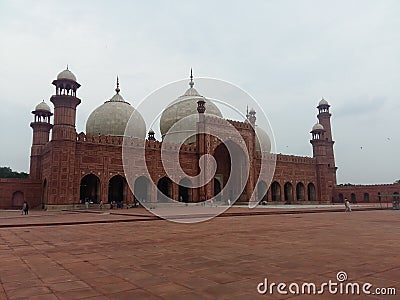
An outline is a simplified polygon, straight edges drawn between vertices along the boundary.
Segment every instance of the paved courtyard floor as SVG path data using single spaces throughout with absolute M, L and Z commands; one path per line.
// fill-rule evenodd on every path
M 155 218 L 144 209 L 135 209 L 114 211 L 68 212 L 31 212 L 29 216 L 21 216 L 19 212 L 0 212 L 0 299 L 270 299 L 400 299 L 400 211 L 386 210 L 370 210 L 347 213 L 324 210 L 295 212 L 276 209 L 271 214 L 269 209 L 249 211 L 244 208 L 230 208 L 224 216 L 194 224 L 179 224 Z M 314 283 L 319 291 L 322 283 L 339 283 L 338 272 L 348 277 L 342 284 L 351 283 L 360 286 L 370 283 L 369 294 L 348 295 L 338 292 L 333 296 L 326 285 L 321 295 L 293 294 L 289 291 L 289 284 L 294 292 L 297 284 L 301 291 L 302 283 Z M 377 288 L 395 288 L 397 295 L 379 296 Z M 263 296 L 256 290 L 259 283 L 265 283 L 265 278 L 269 288 Z M 286 296 L 279 293 L 276 286 L 270 287 L 271 283 L 285 283 Z M 261 284 L 259 289 L 264 289 L 266 284 Z M 380 291 L 393 292 L 388 289 Z

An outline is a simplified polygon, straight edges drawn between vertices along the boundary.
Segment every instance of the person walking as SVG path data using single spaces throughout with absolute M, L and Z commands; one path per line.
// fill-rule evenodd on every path
M 346 197 L 345 200 L 345 212 L 351 212 L 352 211 L 351 208 L 350 203 Z

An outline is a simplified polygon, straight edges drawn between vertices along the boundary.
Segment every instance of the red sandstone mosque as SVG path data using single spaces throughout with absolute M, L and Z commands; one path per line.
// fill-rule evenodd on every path
M 86 201 L 105 204 L 115 201 L 132 204 L 136 199 L 155 202 L 163 201 L 164 197 L 187 203 L 195 203 L 218 196 L 227 183 L 230 173 L 235 170 L 226 147 L 221 141 L 205 133 L 195 134 L 182 145 L 178 145 L 180 165 L 187 175 L 194 176 L 199 173 L 199 158 L 205 154 L 212 155 L 217 163 L 214 178 L 202 187 L 191 188 L 190 178 L 181 178 L 178 183 L 169 178 L 161 162 L 161 150 L 163 141 L 156 141 L 154 131 L 149 130 L 146 138 L 146 125 L 141 115 L 121 96 L 118 81 L 115 95 L 92 112 L 87 120 L 85 133 L 76 133 L 76 109 L 82 101 L 76 96 L 80 85 L 72 72 L 67 69 L 59 73 L 52 83 L 55 87 L 55 93 L 50 99 L 54 107 L 53 111 L 45 102 L 38 104 L 32 112 L 33 120 L 30 125 L 33 130 L 30 165 L 30 177 L 26 179 L 0 179 L 0 208 L 20 208 L 26 199 L 32 208 L 57 209 L 75 207 Z M 262 203 L 324 203 L 343 202 L 346 197 L 352 202 L 376 202 L 381 199 L 380 195 L 399 194 L 400 184 L 337 186 L 334 152 L 334 142 L 332 138 L 330 104 L 323 98 L 318 105 L 318 123 L 313 126 L 311 132 L 312 157 L 304 157 L 271 153 L 271 143 L 267 134 L 256 125 L 256 112 L 250 109 L 245 120 L 237 121 L 227 120 L 244 138 L 249 157 L 249 175 L 243 189 L 238 193 L 237 203 L 247 203 L 251 197 Z M 198 93 L 191 78 L 189 89 L 161 113 L 160 130 L 163 138 L 174 124 L 188 115 L 195 113 L 200 117 L 186 126 L 193 131 L 202 126 L 212 131 L 224 130 L 221 111 L 215 104 Z M 143 141 L 148 175 L 135 168 L 135 163 L 129 168 L 131 181 L 127 181 L 122 155 L 126 125 L 132 116 L 135 125 L 130 134 L 132 141 Z M 263 178 L 261 162 L 270 159 L 277 161 L 272 178 Z M 223 195 L 216 200 L 225 201 L 230 195 Z M 206 110 L 207 117 L 203 116 Z

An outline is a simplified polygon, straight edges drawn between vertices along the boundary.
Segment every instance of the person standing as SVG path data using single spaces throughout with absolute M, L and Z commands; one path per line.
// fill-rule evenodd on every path
M 27 215 L 28 215 L 29 211 L 29 203 L 28 205 L 27 201 L 24 201 L 22 210 L 22 214 Z
M 27 202 L 25 201 L 24 200 L 23 206 L 21 211 L 21 215 L 24 215 L 25 214 Z

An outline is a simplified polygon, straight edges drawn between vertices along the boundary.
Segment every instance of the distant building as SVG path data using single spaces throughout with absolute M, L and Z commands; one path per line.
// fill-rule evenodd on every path
M 20 208 L 25 199 L 31 206 L 52 209 L 69 208 L 86 202 L 97 203 L 109 203 L 113 201 L 132 204 L 135 199 L 157 202 L 164 201 L 165 195 L 177 201 L 196 202 L 212 198 L 222 190 L 229 178 L 231 165 L 226 146 L 218 140 L 204 134 L 198 134 L 187 140 L 180 150 L 180 164 L 188 175 L 193 176 L 199 173 L 199 157 L 207 153 L 214 157 L 218 165 L 213 181 L 200 188 L 190 188 L 190 179 L 182 177 L 179 184 L 173 182 L 166 174 L 161 163 L 161 146 L 163 142 L 154 140 L 154 131 L 150 130 L 146 139 L 146 125 L 141 115 L 121 96 L 118 81 L 115 95 L 91 113 L 86 124 L 86 133 L 76 133 L 76 110 L 81 101 L 76 95 L 80 85 L 71 71 L 67 69 L 61 72 L 52 83 L 56 87 L 55 94 L 50 99 L 54 106 L 54 114 L 45 102 L 39 103 L 32 112 L 34 119 L 30 125 L 33 130 L 30 167 L 30 177 L 26 179 L 0 179 L 0 208 Z M 242 121 L 228 121 L 244 138 L 250 158 L 249 175 L 245 188 L 237 200 L 241 203 L 248 202 L 254 190 L 256 200 L 265 203 L 323 203 L 342 202 L 346 198 L 353 202 L 379 202 L 379 194 L 398 194 L 400 185 L 344 186 L 336 186 L 336 172 L 331 125 L 330 104 L 323 98 L 318 105 L 318 123 L 314 125 L 311 131 L 312 157 L 303 157 L 269 153 L 271 148 L 269 137 L 260 127 L 256 126 L 256 112 L 252 109 L 247 114 L 247 119 Z M 200 117 L 206 111 L 208 115 L 186 124 L 185 130 L 195 131 L 197 126 L 205 126 L 212 130 L 229 130 L 219 122 L 223 117 L 217 106 L 198 93 L 191 78 L 189 89 L 174 103 L 165 109 L 160 119 L 160 131 L 163 136 L 178 121 L 193 113 L 198 113 Z M 124 172 L 122 156 L 122 146 L 126 124 L 133 113 L 135 127 L 130 132 L 131 139 L 144 141 L 148 167 L 150 177 L 143 175 L 132 167 L 133 189 L 129 188 Z M 262 159 L 276 159 L 276 169 L 270 185 L 268 178 L 258 180 Z M 234 200 L 228 195 L 222 195 L 221 201 Z M 174 133 L 179 141 L 179 127 Z M 159 190 L 152 188 L 152 180 Z

